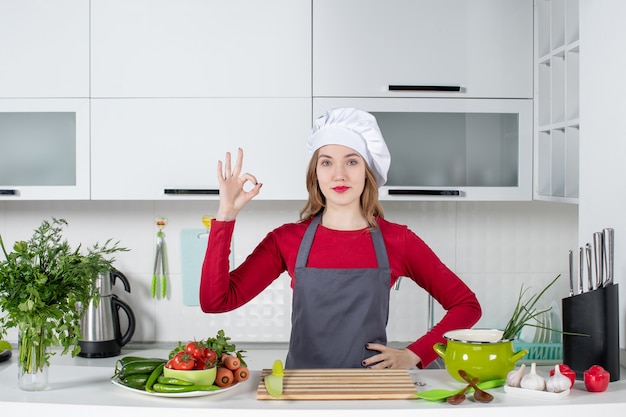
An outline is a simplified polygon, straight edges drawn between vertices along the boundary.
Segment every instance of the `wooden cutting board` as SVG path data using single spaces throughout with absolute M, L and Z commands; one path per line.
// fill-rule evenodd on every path
M 383 370 L 361 369 L 298 369 L 284 370 L 283 393 L 280 398 L 275 398 L 269 395 L 264 384 L 264 376 L 271 374 L 271 369 L 263 369 L 257 390 L 257 400 L 400 400 L 415 399 L 416 387 L 407 370 L 395 370 L 387 369 Z

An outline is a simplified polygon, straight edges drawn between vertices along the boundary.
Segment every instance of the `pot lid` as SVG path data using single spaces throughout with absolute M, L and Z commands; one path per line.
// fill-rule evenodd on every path
M 461 342 L 474 343 L 494 343 L 502 341 L 503 331 L 495 329 L 461 329 L 457 330 L 449 331 L 443 335 L 445 339 Z

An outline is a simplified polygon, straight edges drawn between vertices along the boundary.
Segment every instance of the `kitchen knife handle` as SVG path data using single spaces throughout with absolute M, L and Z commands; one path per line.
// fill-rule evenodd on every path
M 389 85 L 388 87 L 389 91 L 418 91 L 453 92 L 459 92 L 462 90 L 462 86 L 453 86 L 431 85 Z
M 614 276 L 614 228 L 604 228 L 603 231 L 604 254 L 605 264 L 605 279 L 603 283 L 603 287 L 612 284 Z
M 604 263 L 603 248 L 603 236 L 601 232 L 594 232 L 593 237 L 594 250 L 595 256 L 596 278 L 595 282 L 594 289 L 596 289 L 602 286 L 604 274 L 603 267 Z
M 574 281 L 573 260 L 573 251 L 569 250 L 568 254 L 569 274 L 569 295 L 573 297 L 574 291 Z
M 591 257 L 592 257 L 591 250 L 591 246 L 588 242 L 585 247 L 586 256 L 587 268 L 588 287 L 587 290 L 589 291 L 593 290 L 592 266 L 592 262 Z
M 579 259 L 578 290 L 578 294 L 579 294 L 583 293 L 584 271 L 584 249 L 583 247 L 579 247 Z
M 435 196 L 461 196 L 461 192 L 458 190 L 437 190 L 403 189 L 388 189 L 388 195 L 421 195 L 428 196 L 426 195 Z
M 219 189 L 164 189 L 164 194 L 169 195 L 219 195 Z
M 18 195 L 18 191 L 14 189 L 0 189 L 0 195 Z

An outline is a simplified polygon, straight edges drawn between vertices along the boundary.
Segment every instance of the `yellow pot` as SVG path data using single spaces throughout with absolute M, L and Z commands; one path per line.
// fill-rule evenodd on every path
M 446 369 L 453 378 L 464 383 L 465 380 L 459 376 L 458 371 L 465 370 L 470 376 L 475 377 L 482 381 L 497 379 L 505 379 L 508 373 L 515 368 L 516 362 L 529 352 L 523 349 L 515 353 L 513 346 L 513 340 L 504 340 L 497 337 L 503 333 L 496 330 L 474 329 L 462 329 L 448 332 L 443 335 L 447 343 L 438 343 L 433 346 L 434 351 L 444 360 Z

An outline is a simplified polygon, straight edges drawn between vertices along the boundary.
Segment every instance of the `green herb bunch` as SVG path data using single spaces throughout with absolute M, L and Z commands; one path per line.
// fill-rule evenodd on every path
M 118 246 L 119 242 L 113 243 L 110 238 L 102 247 L 97 243 L 87 250 L 85 255 L 81 253 L 81 244 L 74 250 L 62 236 L 63 227 L 67 225 L 66 220 L 53 218 L 51 222 L 44 220 L 39 228 L 35 229 L 31 239 L 27 241 L 17 241 L 13 247 L 13 252 L 8 253 L 0 234 L 0 244 L 5 260 L 0 262 L 0 336 L 6 334 L 7 328 L 18 327 L 22 344 L 29 344 L 30 352 L 20 353 L 19 364 L 24 372 L 32 373 L 48 365 L 52 353 L 49 347 L 62 346 L 64 355 L 70 350 L 73 357 L 81 351 L 78 342 L 82 336 L 80 328 L 81 312 L 77 306 L 82 305 L 86 306 L 92 299 L 98 301 L 94 279 L 98 273 L 107 272 L 112 268 L 113 258 L 105 258 L 116 252 L 129 250 Z
M 544 327 L 527 323 L 532 319 L 546 312 L 550 311 L 550 308 L 542 310 L 537 310 L 536 305 L 539 300 L 548 289 L 560 278 L 560 273 L 541 291 L 532 295 L 529 298 L 523 299 L 529 289 L 521 286 L 517 302 L 512 315 L 504 330 L 502 338 L 505 340 L 514 339 L 525 325 L 547 329 Z

